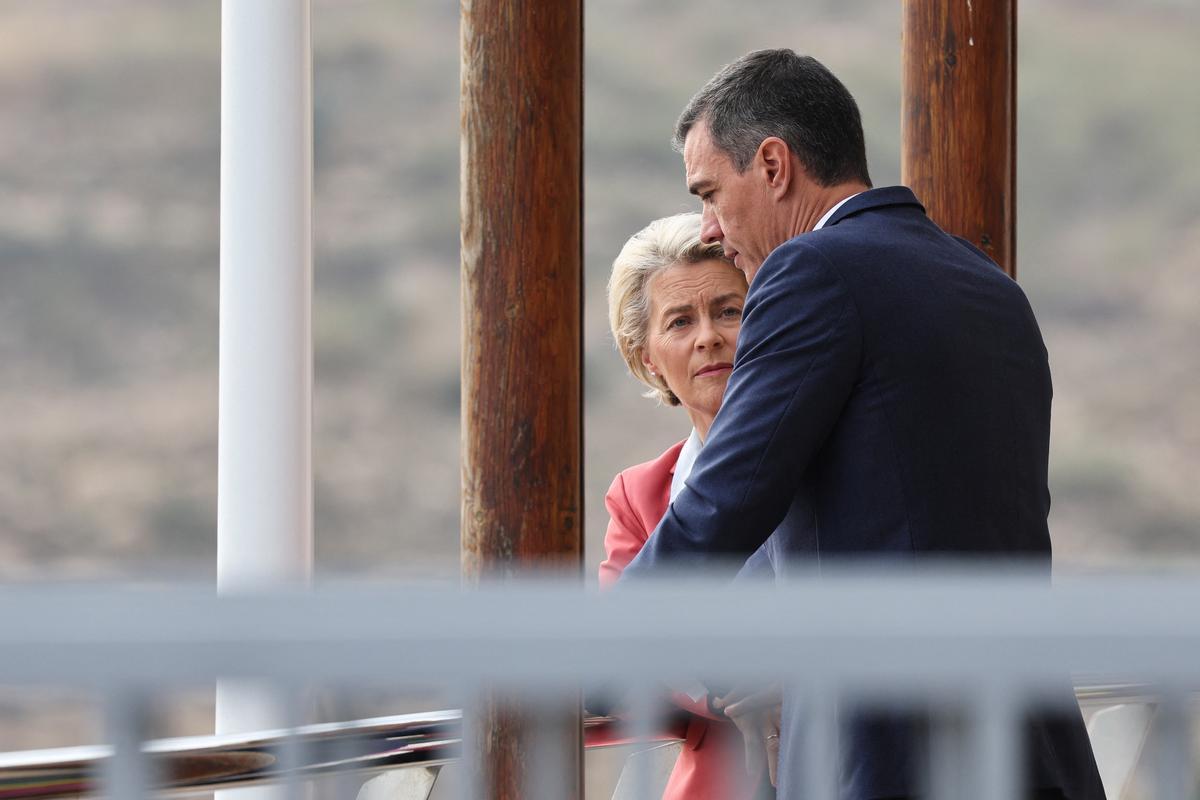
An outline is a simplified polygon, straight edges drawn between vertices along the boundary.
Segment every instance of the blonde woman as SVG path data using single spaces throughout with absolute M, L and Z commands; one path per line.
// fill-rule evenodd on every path
M 599 568 L 602 589 L 611 586 L 644 545 L 684 481 L 718 411 L 732 367 L 747 287 L 745 276 L 724 257 L 721 246 L 701 243 L 699 214 L 682 214 L 654 221 L 627 242 L 614 262 L 608 289 L 609 315 L 614 340 L 632 375 L 648 387 L 647 396 L 686 412 L 693 426 L 692 434 L 654 459 L 620 471 L 604 498 L 610 519 L 605 538 L 606 558 Z M 740 738 L 734 724 L 711 710 L 706 695 L 676 693 L 673 700 L 689 714 L 684 744 L 664 794 L 664 800 L 749 800 L 771 790 L 760 774 L 748 783 L 739 767 Z

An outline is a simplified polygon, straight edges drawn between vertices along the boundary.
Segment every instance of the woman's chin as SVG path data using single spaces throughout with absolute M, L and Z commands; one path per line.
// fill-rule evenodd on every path
M 698 417 L 706 419 L 710 424 L 720 407 L 724 389 L 724 383 L 722 383 L 717 391 L 710 396 L 706 393 L 702 396 L 692 398 L 693 402 L 684 403 L 694 421 Z

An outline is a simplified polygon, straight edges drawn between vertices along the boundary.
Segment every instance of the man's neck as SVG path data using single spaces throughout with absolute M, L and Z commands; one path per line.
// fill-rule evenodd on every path
M 792 236 L 812 231 L 827 212 L 839 203 L 852 195 L 868 190 L 870 187 L 859 181 L 850 181 L 827 187 L 809 184 L 809 190 L 804 192 L 798 201 L 793 218 Z

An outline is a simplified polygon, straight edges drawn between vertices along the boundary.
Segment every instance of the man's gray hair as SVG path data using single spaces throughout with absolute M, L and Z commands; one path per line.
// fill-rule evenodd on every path
M 753 51 L 720 70 L 689 102 L 676 124 L 673 146 L 681 153 L 689 131 L 698 123 L 706 125 L 714 144 L 729 157 L 739 174 L 746 170 L 764 139 L 774 136 L 786 142 L 813 180 L 825 187 L 853 180 L 871 185 L 865 151 L 864 137 L 859 109 L 846 87 L 823 65 L 812 57 L 799 55 L 788 49 Z

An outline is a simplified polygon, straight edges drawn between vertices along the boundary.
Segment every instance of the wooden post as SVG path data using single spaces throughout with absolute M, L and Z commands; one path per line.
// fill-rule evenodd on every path
M 965 237 L 989 254 L 1007 273 L 1015 277 L 1016 61 L 1016 0 L 903 0 L 902 179 L 924 203 L 932 219 L 948 231 Z
M 461 79 L 461 213 L 463 330 L 462 377 L 462 567 L 465 584 L 546 570 L 582 575 L 582 0 L 462 0 Z M 525 790 L 532 768 L 533 718 L 502 695 L 485 693 L 466 735 L 479 752 L 466 753 L 465 763 L 478 766 L 472 782 L 482 799 L 511 800 L 530 796 Z M 572 755 L 559 765 L 568 778 L 564 798 L 582 796 L 582 727 L 578 707 L 556 716 L 557 740 Z

